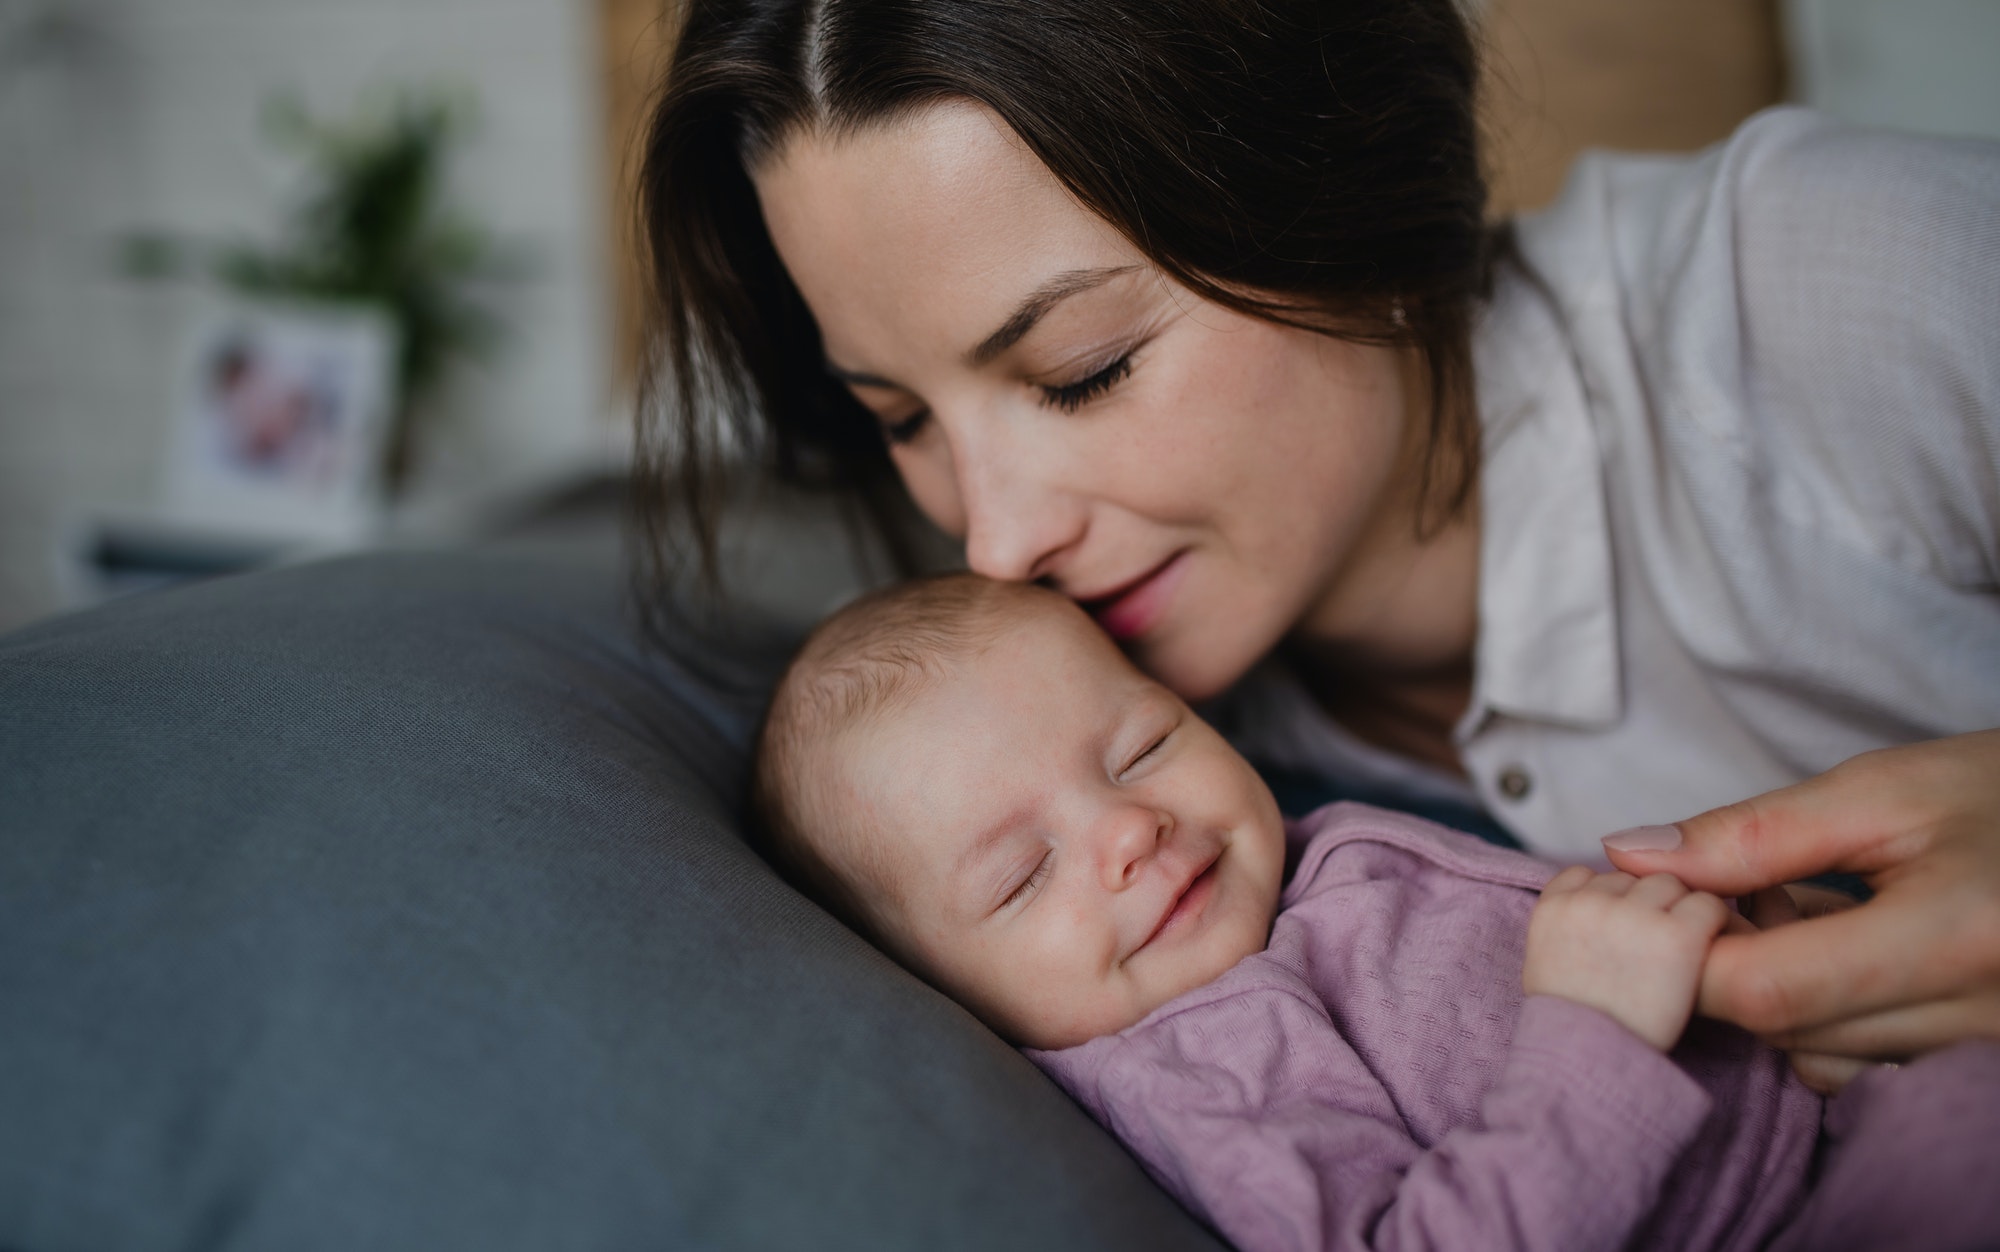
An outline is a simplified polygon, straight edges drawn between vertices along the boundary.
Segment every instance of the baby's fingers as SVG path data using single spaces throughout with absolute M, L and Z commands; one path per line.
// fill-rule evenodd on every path
M 1559 872 L 1545 884 L 1541 894 L 1546 897 L 1574 893 L 1590 883 L 1597 875 L 1590 867 L 1581 865 L 1572 865 Z
M 1616 870 L 1608 872 L 1596 873 L 1584 886 L 1584 890 L 1613 897 L 1625 897 L 1639 880 L 1633 875 Z
M 1706 937 L 1711 938 L 1722 932 L 1736 915 L 1731 907 L 1719 897 L 1707 892 L 1688 891 L 1665 910 L 1675 918 Z
M 1638 880 L 1625 894 L 1627 899 L 1635 904 L 1663 911 L 1667 911 L 1690 894 L 1688 888 L 1677 878 L 1671 874 L 1657 873 Z

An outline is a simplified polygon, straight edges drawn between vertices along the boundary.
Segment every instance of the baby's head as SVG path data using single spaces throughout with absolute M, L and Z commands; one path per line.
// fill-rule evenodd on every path
M 778 863 L 844 918 L 1016 1043 L 1045 1048 L 1069 1046 L 1125 1027 L 1266 945 L 1285 862 L 1282 822 L 1271 794 L 1246 761 L 1172 693 L 1137 670 L 1075 604 L 1043 588 L 954 575 L 907 583 L 853 603 L 815 631 L 780 683 L 759 744 L 755 795 L 763 829 Z

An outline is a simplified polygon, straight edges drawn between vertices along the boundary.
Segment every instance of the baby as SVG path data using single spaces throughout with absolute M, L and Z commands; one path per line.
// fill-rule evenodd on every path
M 1563 870 L 1399 814 L 1335 804 L 1288 826 L 1253 768 L 1173 694 L 1135 669 L 1082 611 L 1051 591 L 954 574 L 864 597 L 820 626 L 780 683 L 759 744 L 755 801 L 770 856 L 836 913 L 1019 1046 L 1132 1150 L 1164 1186 L 1241 1248 L 1987 1247 L 2000 1231 L 2000 1046 L 1967 1045 L 1855 1081 L 1828 1109 L 1791 1074 L 1782 1053 L 1691 1013 L 1706 948 L 1734 915 L 1725 903 L 1670 879 Z

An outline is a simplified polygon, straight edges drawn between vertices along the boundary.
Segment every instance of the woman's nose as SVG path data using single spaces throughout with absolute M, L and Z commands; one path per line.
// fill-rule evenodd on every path
M 967 564 L 974 572 L 1003 581 L 1027 581 L 1055 572 L 1065 553 L 1079 546 L 1087 527 L 1087 510 L 1081 498 L 1056 486 L 1052 457 L 1011 437 L 1021 432 L 988 433 L 959 450 L 957 462 L 960 495 L 964 513 Z
M 1106 890 L 1121 890 L 1135 881 L 1146 861 L 1155 854 L 1172 829 L 1171 815 L 1140 805 L 1122 805 L 1101 818 L 1100 872 Z

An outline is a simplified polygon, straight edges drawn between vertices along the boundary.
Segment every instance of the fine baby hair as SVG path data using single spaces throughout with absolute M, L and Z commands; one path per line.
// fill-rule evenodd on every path
M 888 940 L 867 898 L 828 858 L 828 843 L 837 838 L 865 857 L 865 841 L 840 827 L 844 820 L 827 748 L 844 730 L 890 710 L 925 685 L 943 680 L 949 663 L 988 646 L 1011 623 L 1038 608 L 1074 609 L 1057 594 L 1031 585 L 998 582 L 970 574 L 950 573 L 909 580 L 864 594 L 817 625 L 781 677 L 757 739 L 752 783 L 752 827 L 761 850 L 787 878 L 849 925 L 880 945 Z

